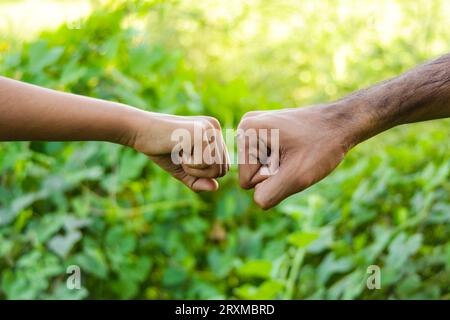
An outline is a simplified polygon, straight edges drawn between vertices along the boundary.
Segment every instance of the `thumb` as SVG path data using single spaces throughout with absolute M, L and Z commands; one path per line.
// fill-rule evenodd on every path
M 266 179 L 255 186 L 254 200 L 258 206 L 265 210 L 269 209 L 273 207 L 279 203 L 284 199 L 298 191 L 293 188 L 294 184 L 289 180 L 292 180 L 292 172 L 286 167 L 281 166 L 277 172 L 273 175 Z
M 214 179 L 203 178 L 199 178 L 194 181 L 194 182 L 191 187 L 192 190 L 196 192 L 207 191 L 217 191 L 218 187 L 219 187 L 218 182 Z

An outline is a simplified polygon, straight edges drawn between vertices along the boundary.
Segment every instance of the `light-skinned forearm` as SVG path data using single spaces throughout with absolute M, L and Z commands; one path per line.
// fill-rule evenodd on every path
M 0 76 L 0 141 L 82 141 L 86 140 L 105 141 L 130 145 L 133 138 L 133 132 L 138 118 L 148 117 L 148 113 L 125 105 L 56 91 L 39 87 L 6 78 Z
M 148 156 L 157 164 L 194 191 L 212 191 L 217 190 L 218 184 L 215 178 L 223 176 L 229 169 L 228 159 L 222 138 L 220 125 L 217 120 L 207 117 L 185 117 L 147 112 L 121 104 L 56 91 L 0 77 L 0 141 L 104 141 L 116 143 L 131 147 Z M 219 147 L 214 150 L 222 155 L 223 162 L 193 164 L 186 162 L 175 164 L 172 160 L 172 151 L 177 142 L 172 140 L 172 133 L 178 129 L 183 129 L 192 136 L 196 129 L 200 129 L 202 140 L 193 146 L 191 151 L 203 154 L 203 149 L 213 143 Z M 210 130 L 214 131 L 216 139 L 203 143 L 203 139 Z

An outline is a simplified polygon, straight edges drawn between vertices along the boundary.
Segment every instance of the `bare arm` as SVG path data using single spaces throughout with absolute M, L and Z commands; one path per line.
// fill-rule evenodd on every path
M 273 207 L 287 197 L 303 190 L 321 180 L 334 170 L 353 146 L 397 125 L 440 118 L 450 117 L 450 53 L 440 58 L 419 66 L 398 77 L 352 94 L 336 102 L 305 108 L 286 109 L 267 112 L 251 112 L 244 116 L 240 125 L 240 129 L 279 129 L 279 170 L 271 176 L 261 176 L 262 165 L 240 164 L 240 182 L 243 188 L 255 188 L 255 201 L 263 208 L 267 209 Z M 246 148 L 242 157 L 249 157 L 248 152 Z
M 176 141 L 171 140 L 171 134 L 177 129 L 184 129 L 192 133 L 195 127 L 200 128 L 204 131 L 212 129 L 217 132 L 219 151 L 226 154 L 220 131 L 220 126 L 216 120 L 208 117 L 181 117 L 147 112 L 125 105 L 51 90 L 9 79 L 0 76 L 0 141 L 107 141 L 131 147 L 147 155 L 176 178 L 195 191 L 218 189 L 216 178 L 224 175 L 228 169 L 227 156 L 223 156 L 224 163 L 203 164 L 194 166 L 188 163 L 177 165 L 171 162 L 171 153 Z M 196 145 L 201 148 L 206 146 L 202 144 Z
M 348 123 L 355 135 L 353 143 L 358 143 L 381 132 L 398 125 L 428 120 L 450 117 L 450 53 L 437 59 L 419 66 L 395 78 L 352 94 L 337 102 L 335 112 L 337 117 L 342 116 L 345 124 L 345 118 L 349 119 Z
M 0 77 L 0 141 L 9 141 L 25 140 L 38 141 L 75 141 L 92 140 L 113 142 L 128 145 L 130 141 L 135 119 L 143 117 L 146 113 L 140 110 L 116 103 L 59 92 Z

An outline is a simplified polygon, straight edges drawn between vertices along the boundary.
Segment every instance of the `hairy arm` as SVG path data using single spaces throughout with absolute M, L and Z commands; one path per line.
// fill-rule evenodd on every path
M 353 143 L 358 143 L 386 130 L 398 125 L 428 120 L 450 117 L 450 53 L 437 59 L 419 66 L 393 79 L 385 81 L 372 87 L 354 93 L 331 105 L 330 114 L 334 114 L 337 123 L 348 123 L 353 134 Z
M 437 59 L 419 66 L 395 78 L 349 95 L 342 99 L 332 103 L 304 108 L 285 109 L 266 112 L 251 112 L 245 115 L 240 124 L 240 129 L 279 129 L 279 153 L 273 156 L 273 161 L 269 161 L 273 167 L 273 162 L 279 163 L 278 171 L 268 177 L 261 174 L 263 165 L 240 163 L 239 173 L 241 186 L 245 188 L 255 188 L 255 201 L 264 209 L 271 208 L 287 197 L 303 190 L 321 180 L 333 171 L 352 147 L 386 130 L 398 125 L 427 120 L 450 117 L 450 53 Z M 241 159 L 249 158 L 247 148 L 242 148 L 240 155 Z M 240 144 L 245 146 L 246 142 Z

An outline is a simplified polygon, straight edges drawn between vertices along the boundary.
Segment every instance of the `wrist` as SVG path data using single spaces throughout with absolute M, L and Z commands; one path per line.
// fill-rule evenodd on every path
M 171 139 L 171 134 L 178 126 L 173 116 L 139 110 L 140 111 L 129 115 L 128 122 L 129 123 L 124 144 L 140 152 L 150 156 L 155 155 L 159 155 L 169 153 L 173 147 L 173 143 Z
M 135 148 L 136 143 L 139 135 L 146 122 L 148 123 L 148 112 L 135 108 L 123 105 L 113 106 L 119 110 L 120 110 L 117 115 L 119 124 L 116 128 L 116 133 L 113 137 L 111 142 L 123 145 L 128 147 Z
M 395 123 L 391 123 L 387 117 L 383 117 L 381 113 L 376 111 L 379 107 L 376 100 L 366 99 L 366 97 L 362 95 L 351 95 L 343 99 L 329 104 L 328 104 L 323 107 L 330 118 L 331 122 L 342 128 L 344 139 L 348 145 L 349 149 L 366 140 L 396 125 Z
M 328 122 L 332 125 L 334 130 L 339 130 L 341 138 L 341 142 L 347 150 L 349 150 L 358 144 L 370 138 L 380 132 L 380 125 L 379 120 L 370 111 L 370 106 L 369 104 L 358 99 L 345 99 L 321 106 L 319 112 L 325 114 L 326 120 Z

